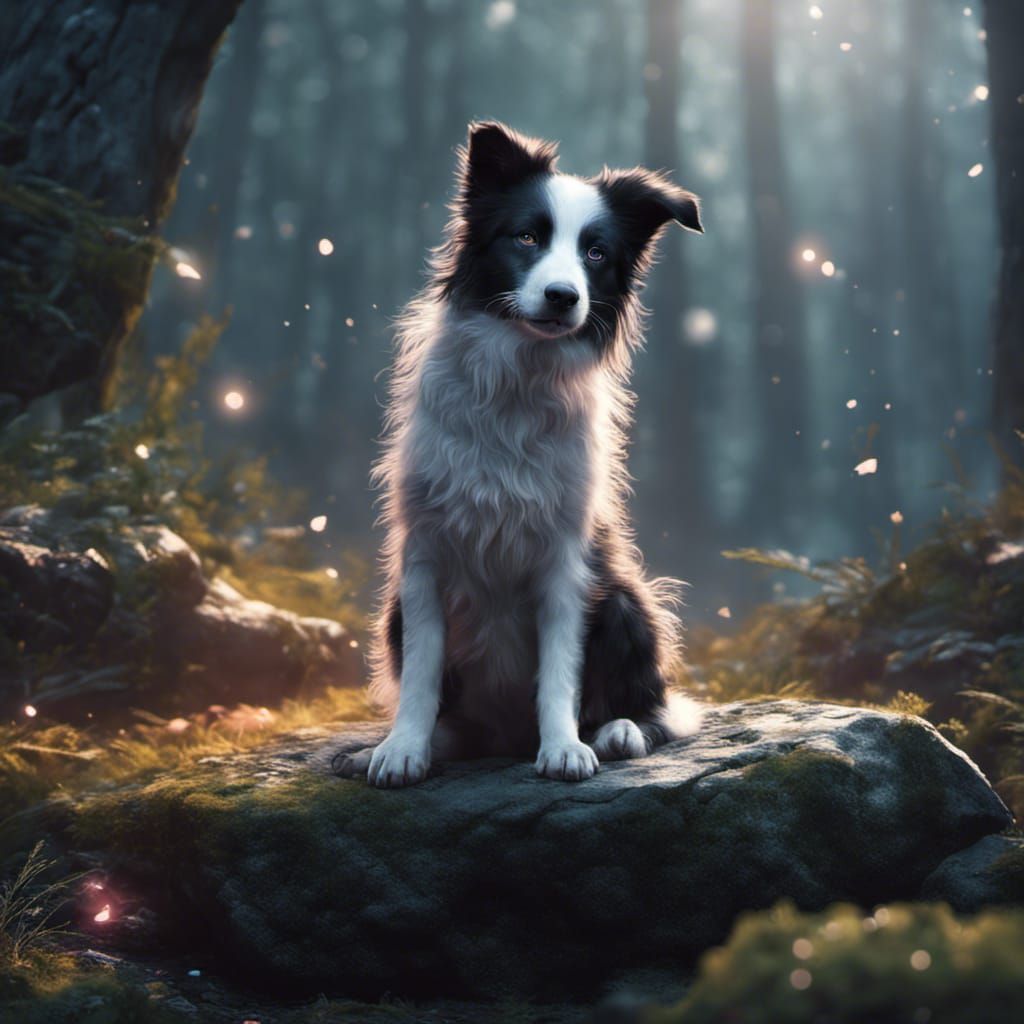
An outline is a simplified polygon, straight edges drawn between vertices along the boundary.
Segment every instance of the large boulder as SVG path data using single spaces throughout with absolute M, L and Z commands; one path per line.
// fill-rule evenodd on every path
M 809 910 L 843 899 L 865 905 L 920 896 L 923 881 L 947 858 L 1011 824 L 1011 816 L 974 765 L 922 719 L 860 708 L 788 700 L 709 707 L 698 735 L 664 747 L 644 760 L 606 764 L 586 783 L 561 783 L 540 779 L 530 764 L 504 760 L 443 764 L 417 788 L 384 791 L 331 776 L 332 756 L 379 740 L 380 724 L 311 728 L 251 753 L 208 758 L 181 773 L 91 798 L 78 807 L 73 827 L 75 848 L 87 851 L 194 952 L 230 960 L 251 979 L 370 997 L 457 994 L 463 998 L 559 999 L 591 996 L 625 972 L 663 966 L 678 972 L 699 953 L 724 939 L 738 913 L 786 898 Z
M 341 624 L 326 619 L 300 616 L 262 601 L 247 598 L 221 578 L 208 579 L 197 554 L 184 539 L 159 522 L 138 522 L 113 507 L 90 519 L 67 520 L 35 506 L 23 506 L 0 515 L 0 714 L 15 714 L 25 704 L 66 719 L 125 713 L 130 704 L 170 714 L 194 712 L 211 704 L 272 703 L 327 684 L 352 685 L 362 682 L 362 656 Z

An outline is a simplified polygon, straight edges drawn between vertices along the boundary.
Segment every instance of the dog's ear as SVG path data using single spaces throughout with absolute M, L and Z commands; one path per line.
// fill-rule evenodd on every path
M 619 219 L 632 243 L 642 251 L 663 226 L 672 220 L 689 230 L 703 233 L 699 201 L 696 195 L 676 185 L 663 174 L 640 168 L 628 170 L 610 170 L 606 168 L 598 178 L 596 183 L 615 215 Z
M 498 122 L 478 122 L 470 125 L 466 147 L 460 150 L 463 195 L 468 198 L 492 190 L 509 188 L 535 175 L 553 172 L 557 159 L 557 145 L 522 135 Z

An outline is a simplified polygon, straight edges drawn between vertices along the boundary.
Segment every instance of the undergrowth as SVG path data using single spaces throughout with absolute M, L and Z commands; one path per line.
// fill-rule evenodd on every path
M 357 721 L 372 718 L 374 713 L 362 689 L 329 688 L 320 696 L 307 700 L 288 700 L 275 710 L 242 704 L 230 709 L 215 706 L 185 718 L 164 719 L 139 711 L 136 724 L 110 735 L 99 728 L 77 728 L 66 724 L 42 723 L 0 725 L 0 821 L 58 792 L 68 796 L 130 781 L 144 781 L 156 775 L 185 767 L 207 756 L 236 753 L 258 746 L 279 735 L 326 722 Z
M 692 638 L 689 653 L 697 685 L 714 701 L 776 697 L 823 698 L 925 716 L 981 765 L 1018 817 L 1024 816 L 1024 472 L 1007 461 L 1005 486 L 993 505 L 982 508 L 963 499 L 959 508 L 943 515 L 929 538 L 912 552 L 901 554 L 897 537 L 877 567 L 860 558 L 816 565 L 789 552 L 746 550 L 724 553 L 765 569 L 798 573 L 820 585 L 817 597 L 762 605 L 730 635 L 703 633 Z

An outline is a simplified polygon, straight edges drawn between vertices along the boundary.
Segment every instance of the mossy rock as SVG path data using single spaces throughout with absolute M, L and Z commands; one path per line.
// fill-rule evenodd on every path
M 993 835 L 985 837 L 970 847 L 947 858 L 924 882 L 923 895 L 930 899 L 946 901 L 956 910 L 963 912 L 975 912 L 984 907 L 1003 904 L 1024 904 L 1024 837 L 1008 835 Z
M 330 775 L 331 755 L 378 740 L 379 724 L 309 729 L 254 752 L 206 760 L 178 774 L 93 797 L 80 804 L 71 831 L 74 848 L 91 852 L 155 911 L 169 934 L 267 983 L 374 998 L 382 995 L 539 999 L 590 998 L 629 970 L 665 966 L 677 971 L 726 936 L 737 914 L 787 898 L 806 909 L 845 899 L 866 905 L 918 895 L 922 882 L 946 857 L 1009 825 L 1011 816 L 973 764 L 921 719 L 823 703 L 778 701 L 709 707 L 698 735 L 665 747 L 644 760 L 603 765 L 597 777 L 577 785 L 540 779 L 530 764 L 499 761 L 443 764 L 418 788 L 386 792 Z

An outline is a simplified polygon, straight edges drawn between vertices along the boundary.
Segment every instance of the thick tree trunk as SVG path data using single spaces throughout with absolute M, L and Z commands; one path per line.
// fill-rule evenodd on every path
M 773 0 L 744 0 L 742 10 L 742 56 L 747 154 L 753 215 L 755 292 L 754 315 L 754 356 L 755 394 L 761 420 L 760 443 L 750 505 L 758 523 L 766 524 L 772 540 L 783 540 L 787 530 L 781 520 L 783 507 L 794 507 L 786 498 L 801 484 L 805 470 L 805 437 L 808 428 L 802 294 L 796 270 L 786 173 L 781 144 L 779 103 L 775 78 L 775 21 Z
M 1001 245 L 1001 261 L 994 327 L 994 427 L 996 436 L 1008 456 L 1019 465 L 1024 465 L 1024 337 L 1024 59 L 1024 7 L 1019 0 L 987 0 L 985 18 L 988 52 L 993 155 L 995 159 L 997 197 Z
M 95 397 L 119 347 L 141 310 L 154 249 L 147 238 L 168 211 L 186 144 L 193 129 L 198 103 L 220 38 L 234 16 L 241 0 L 98 0 L 86 6 L 77 0 L 7 0 L 0 12 L 0 244 L 4 259 L 0 272 L 0 390 L 14 394 L 20 403 L 80 380 L 91 380 Z M 30 197 L 42 193 L 47 202 L 35 205 Z M 13 281 L 30 282 L 14 295 Z M 82 203 L 82 197 L 99 203 L 95 210 Z

